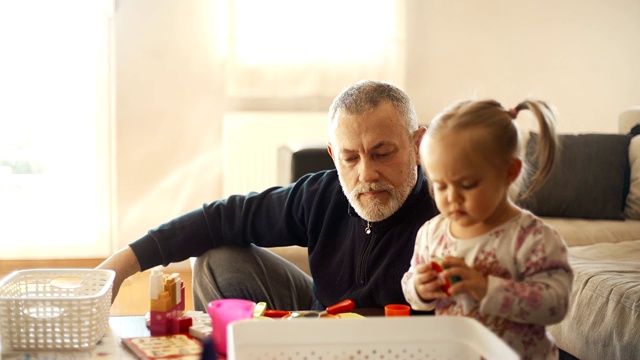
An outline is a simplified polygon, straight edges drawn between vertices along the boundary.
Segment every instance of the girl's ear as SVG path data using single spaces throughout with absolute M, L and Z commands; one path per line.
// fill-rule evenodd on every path
M 519 175 L 522 170 L 522 160 L 519 158 L 516 157 L 512 158 L 508 166 L 507 171 L 507 180 L 509 184 L 511 184 L 517 179 Z

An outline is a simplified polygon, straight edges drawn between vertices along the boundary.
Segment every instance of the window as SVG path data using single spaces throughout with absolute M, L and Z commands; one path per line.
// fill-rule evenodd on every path
M 111 3 L 106 1 L 66 0 L 23 0 L 0 2 L 0 44 L 3 54 L 0 58 L 0 238 L 2 242 L 1 259 L 55 258 L 73 257 L 104 257 L 111 251 L 109 212 L 110 187 L 109 156 L 109 36 Z
M 364 79 L 376 79 L 389 81 L 403 87 L 404 45 L 402 1 L 392 0 L 369 1 L 365 0 L 334 0 L 312 1 L 282 0 L 265 1 L 247 0 L 232 0 L 230 10 L 228 68 L 227 92 L 231 98 L 298 98 L 322 97 L 331 99 L 349 84 Z

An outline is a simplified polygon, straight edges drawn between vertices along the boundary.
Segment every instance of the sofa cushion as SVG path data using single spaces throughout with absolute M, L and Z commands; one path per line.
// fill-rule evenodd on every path
M 636 135 L 631 141 L 629 147 L 630 178 L 630 186 L 625 205 L 624 216 L 628 219 L 640 220 L 640 135 Z
M 558 324 L 548 326 L 549 331 L 556 341 L 559 347 L 580 359 L 628 359 L 637 358 L 640 353 L 640 341 L 638 341 L 638 325 L 640 321 L 640 265 L 638 261 L 640 254 L 640 239 L 633 241 L 627 241 L 616 243 L 603 243 L 569 248 L 569 261 L 574 271 L 574 280 L 568 313 L 564 320 Z
M 328 170 L 336 168 L 333 161 L 327 150 L 327 143 L 291 143 L 281 146 L 278 150 L 278 183 L 281 185 L 287 185 L 297 180 L 303 175 L 323 170 Z
M 560 147 L 559 158 L 546 182 L 528 198 L 520 202 L 521 206 L 540 216 L 622 220 L 625 200 L 629 187 L 629 162 L 628 153 L 630 136 L 617 134 L 586 134 L 570 135 L 558 135 Z M 531 164 L 537 141 L 537 135 L 532 133 L 527 143 L 527 159 Z
M 592 245 L 599 243 L 615 243 L 636 240 L 640 240 L 640 221 L 628 219 L 623 221 L 615 220 L 586 219 L 568 218 L 559 218 L 543 217 L 542 219 L 549 225 L 553 227 L 563 238 L 569 247 L 576 246 Z

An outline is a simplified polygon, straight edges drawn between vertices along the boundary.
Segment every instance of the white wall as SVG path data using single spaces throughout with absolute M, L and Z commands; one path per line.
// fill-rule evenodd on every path
M 527 96 L 543 98 L 554 103 L 559 111 L 559 130 L 565 132 L 617 132 L 617 116 L 623 109 L 640 103 L 640 0 L 615 0 L 609 1 L 587 0 L 540 0 L 532 1 L 514 0 L 464 1 L 409 0 L 409 43 L 407 89 L 415 101 L 420 117 L 429 119 L 452 101 L 470 96 L 495 98 L 511 108 Z
M 560 113 L 560 130 L 566 132 L 615 132 L 617 117 L 621 110 L 640 103 L 640 0 L 562 0 L 502 0 L 468 1 L 407 0 L 407 71 L 405 88 L 412 97 L 422 121 L 426 122 L 451 101 L 470 96 L 495 98 L 511 107 L 527 96 L 536 96 L 554 102 Z M 119 0 L 116 16 L 117 196 L 117 220 L 116 243 L 122 246 L 138 238 L 152 227 L 221 196 L 221 126 L 224 109 L 223 64 L 215 50 L 220 41 L 212 36 L 213 28 L 220 25 L 213 0 Z
M 196 208 L 219 194 L 221 186 L 220 145 L 221 119 L 225 108 L 222 84 L 221 61 L 215 50 L 215 40 L 212 36 L 214 23 L 209 15 L 215 13 L 211 2 L 200 0 L 133 0 L 119 1 L 115 17 L 116 47 L 116 128 L 117 146 L 116 247 L 123 246 L 145 234 L 147 230 L 171 218 Z

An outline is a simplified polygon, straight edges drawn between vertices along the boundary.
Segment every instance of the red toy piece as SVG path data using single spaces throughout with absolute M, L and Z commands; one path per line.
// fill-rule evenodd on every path
M 431 262 L 431 266 L 438 274 L 443 283 L 440 287 L 447 295 L 450 295 L 449 290 L 450 286 L 456 283 L 461 280 L 459 276 L 453 276 L 443 277 L 439 275 L 444 270 L 449 267 L 443 267 L 441 258 L 434 258 Z

